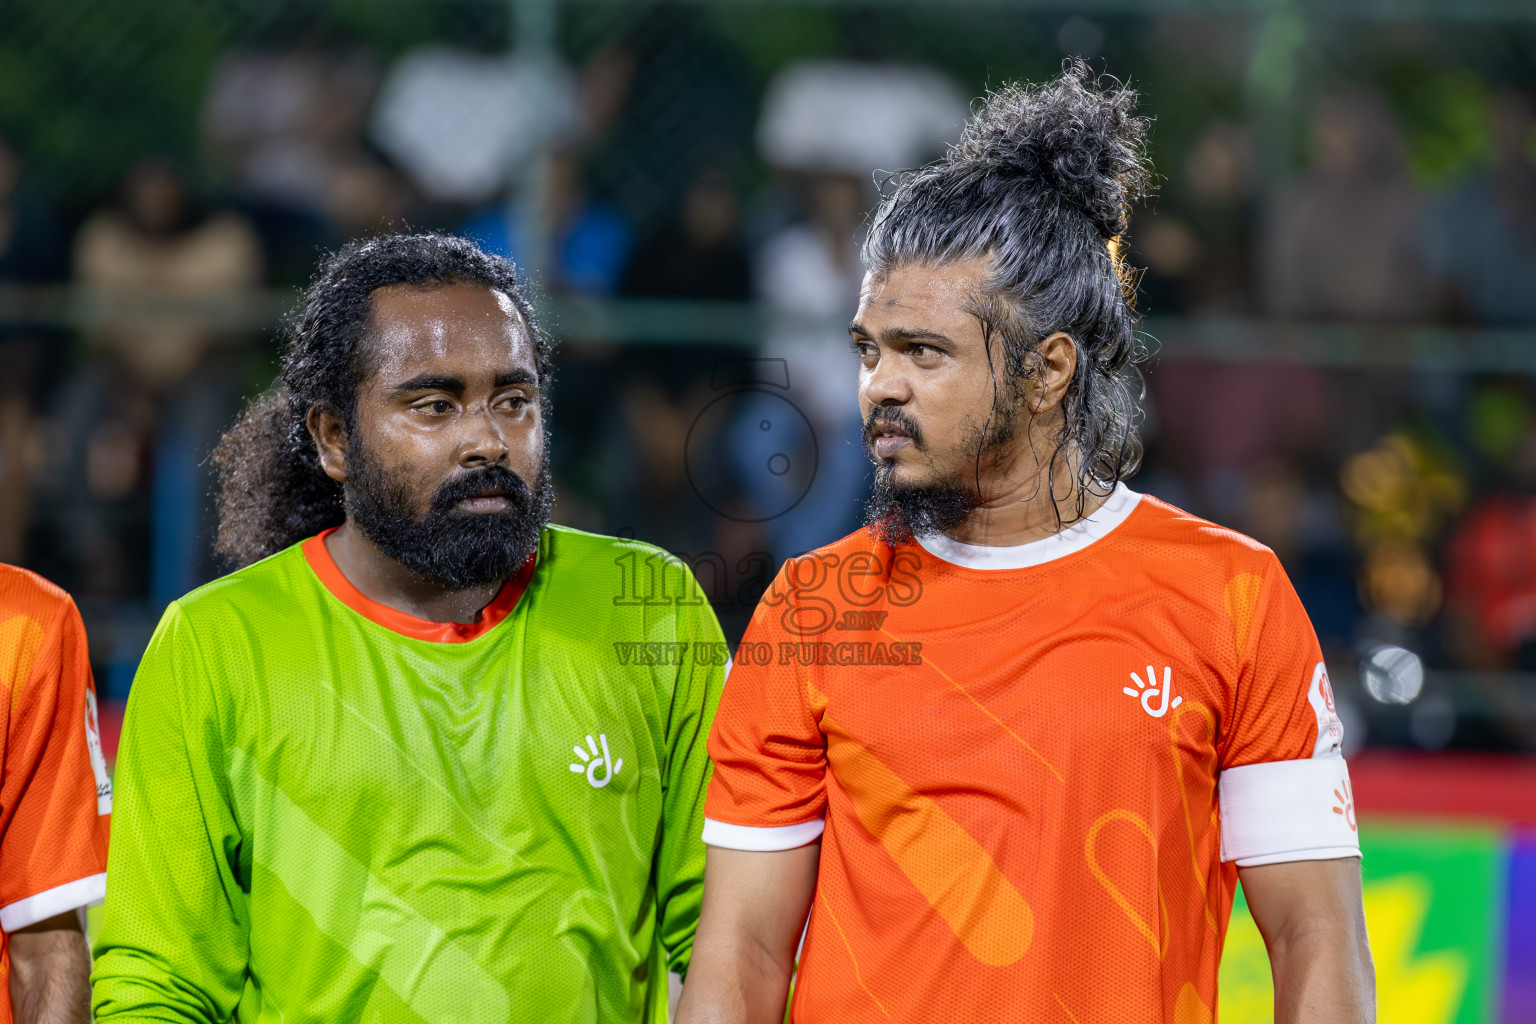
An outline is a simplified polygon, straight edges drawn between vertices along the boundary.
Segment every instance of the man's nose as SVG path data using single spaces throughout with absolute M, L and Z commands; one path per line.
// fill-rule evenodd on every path
M 905 404 L 911 397 L 911 390 L 901 365 L 902 360 L 891 358 L 881 358 L 872 369 L 866 370 L 861 376 L 860 392 L 862 400 L 872 406 Z
M 460 444 L 458 461 L 463 466 L 477 466 L 506 461 L 509 451 L 502 425 L 486 403 L 467 409 L 463 421 L 465 432 Z

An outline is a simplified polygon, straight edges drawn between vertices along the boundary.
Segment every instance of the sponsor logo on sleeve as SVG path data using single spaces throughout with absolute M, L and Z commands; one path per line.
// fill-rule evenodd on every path
M 1308 699 L 1313 709 L 1317 724 L 1317 737 L 1312 757 L 1342 757 L 1343 726 L 1337 714 L 1334 698 L 1325 663 L 1320 661 L 1315 665 L 1308 691 Z
M 87 688 L 85 704 L 85 725 L 88 754 L 96 785 L 96 794 L 98 815 L 106 815 L 112 813 L 113 791 L 100 741 L 98 706 L 94 691 Z

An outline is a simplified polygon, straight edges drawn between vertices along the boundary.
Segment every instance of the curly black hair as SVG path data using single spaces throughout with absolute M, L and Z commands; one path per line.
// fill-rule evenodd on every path
M 987 260 L 991 268 L 991 294 L 978 297 L 977 315 L 988 339 L 1000 337 L 1008 380 L 1016 384 L 1036 373 L 1035 345 L 1053 332 L 1065 332 L 1077 347 L 1077 365 L 1064 399 L 1065 422 L 1048 476 L 1054 490 L 1056 460 L 1069 457 L 1077 472 L 1079 515 L 1089 492 L 1101 493 L 1137 470 L 1141 453 L 1132 388 L 1144 353 L 1135 336 L 1134 278 L 1121 256 L 1130 205 L 1150 192 L 1152 171 L 1144 150 L 1150 120 L 1135 114 L 1137 93 L 1112 80 L 1102 83 L 1082 61 L 1068 60 L 1060 77 L 1044 85 L 1011 84 L 990 92 L 947 154 L 931 165 L 889 179 L 861 254 L 866 269 L 879 279 L 901 265 L 935 266 L 973 259 Z
M 514 264 L 460 237 L 442 234 L 396 234 L 352 242 L 322 261 L 301 302 L 285 321 L 286 346 L 274 388 L 252 401 L 215 447 L 210 460 L 219 476 L 217 554 L 236 567 L 246 566 L 345 520 L 342 487 L 323 472 L 306 420 L 310 408 L 317 405 L 333 407 L 351 428 L 357 389 L 368 372 L 366 344 L 374 290 L 391 285 L 476 284 L 506 294 L 527 326 L 533 340 L 544 420 L 547 425 L 553 344 L 538 325 Z

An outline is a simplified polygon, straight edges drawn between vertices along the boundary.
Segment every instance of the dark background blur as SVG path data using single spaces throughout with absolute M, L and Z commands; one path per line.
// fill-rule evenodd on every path
M 1130 485 L 1249 534 L 1276 549 L 1323 639 L 1353 749 L 1507 754 L 1499 774 L 1526 787 L 1490 815 L 1531 815 L 1530 765 L 1536 730 L 1536 6 L 1492 0 L 1034 3 L 504 3 L 458 0 L 3 1 L 0 16 L 0 558 L 36 569 L 74 593 L 86 618 L 100 688 L 120 701 L 164 604 L 214 575 L 207 451 L 242 403 L 272 380 L 280 317 L 324 251 L 355 235 L 404 226 L 464 231 L 530 269 L 549 328 L 562 339 L 553 422 L 559 522 L 651 540 L 685 556 L 706 583 L 732 640 L 779 562 L 856 527 L 868 472 L 856 442 L 855 366 L 844 339 L 860 276 L 855 251 L 876 192 L 871 178 L 936 156 L 988 84 L 1055 76 L 1064 56 L 1081 56 L 1140 89 L 1161 188 L 1131 221 L 1147 345 L 1146 465 Z M 1414 651 L 1426 667 L 1422 696 L 1404 706 L 1380 703 L 1360 685 L 1359 659 L 1382 644 Z M 1431 809 L 1454 813 L 1457 789 Z
M 1531 750 L 1536 744 L 1536 693 L 1521 674 L 1536 667 L 1536 115 L 1536 21 L 1500 4 L 1412 5 L 1413 15 L 1385 17 L 1383 4 L 1237 5 L 1218 16 L 1190 3 L 1094 4 L 1090 15 L 1047 5 L 501 4 L 468 0 L 292 3 L 108 2 L 8 3 L 0 40 L 0 558 L 35 567 L 71 590 L 85 609 L 105 690 L 123 697 L 148 630 L 167 601 L 210 577 L 208 447 L 241 403 L 269 383 L 279 342 L 275 323 L 324 251 L 355 235 L 404 226 L 465 231 L 530 267 L 562 350 L 554 427 L 563 522 L 647 538 L 698 560 L 734 635 L 762 582 L 754 551 L 778 562 L 854 527 L 865 469 L 851 438 L 854 367 L 841 342 L 859 278 L 854 251 L 875 194 L 871 176 L 932 158 L 989 83 L 1054 76 L 1064 55 L 1083 55 L 1142 91 L 1161 190 L 1134 218 L 1131 240 L 1149 349 L 1146 464 L 1134 486 L 1256 537 L 1279 552 L 1345 682 L 1360 651 L 1389 642 L 1420 653 L 1431 673 L 1424 699 L 1404 713 L 1362 707 L 1374 743 Z M 787 414 L 772 431 L 749 430 L 781 407 Z

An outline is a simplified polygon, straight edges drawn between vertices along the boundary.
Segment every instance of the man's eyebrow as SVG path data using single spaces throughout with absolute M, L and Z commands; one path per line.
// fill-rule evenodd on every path
M 393 394 L 401 396 L 433 391 L 461 392 L 468 386 L 462 377 L 451 375 L 429 373 L 415 376 L 391 388 Z M 529 370 L 518 369 L 500 372 L 494 380 L 493 387 L 500 388 L 521 384 L 537 384 L 537 376 Z
M 939 332 L 916 328 L 894 327 L 881 332 L 880 337 L 885 340 L 891 341 L 952 343 L 952 338 Z M 849 333 L 867 337 L 876 336 L 856 320 L 849 325 Z
M 508 371 L 498 374 L 493 385 L 498 388 L 521 384 L 537 384 L 537 376 L 528 370 L 518 369 L 519 370 Z
M 452 392 L 463 391 L 466 385 L 463 379 L 455 376 L 439 374 L 422 374 L 407 380 L 391 388 L 392 394 L 401 395 L 429 391 L 447 391 Z

